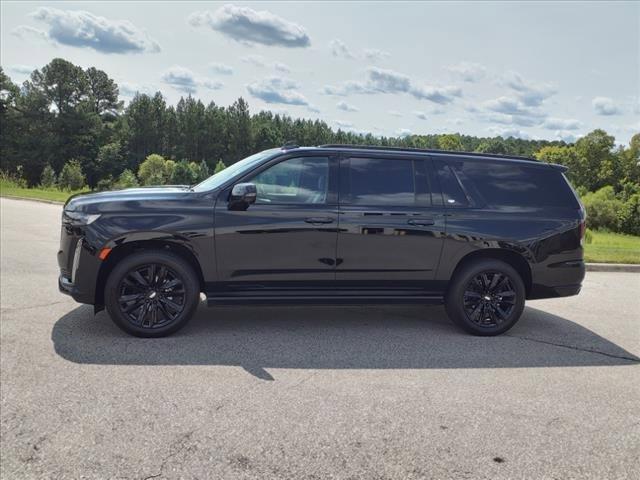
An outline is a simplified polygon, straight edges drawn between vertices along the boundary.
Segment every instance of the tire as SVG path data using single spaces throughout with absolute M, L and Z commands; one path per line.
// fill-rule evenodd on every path
M 457 271 L 451 281 L 445 300 L 445 308 L 450 319 L 458 326 L 469 333 L 480 336 L 493 336 L 501 334 L 513 327 L 520 317 L 524 308 L 526 292 L 523 280 L 515 269 L 504 261 L 489 259 L 472 261 Z
M 197 276 L 192 267 L 178 255 L 167 251 L 151 250 L 132 254 L 120 260 L 111 272 L 106 283 L 104 295 L 106 309 L 114 323 L 125 332 L 138 337 L 153 338 L 167 336 L 184 327 L 193 315 L 198 305 L 200 297 L 200 289 Z

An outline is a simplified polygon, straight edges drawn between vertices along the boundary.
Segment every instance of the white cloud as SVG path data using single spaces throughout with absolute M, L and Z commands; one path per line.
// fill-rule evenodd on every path
M 10 32 L 15 36 L 27 40 L 34 40 L 38 42 L 45 43 L 53 42 L 52 41 L 47 33 L 47 32 L 41 30 L 30 26 L 24 25 L 20 25 L 15 28 Z
M 392 111 L 388 111 L 388 114 L 395 117 L 402 117 L 403 115 L 402 113 L 394 110 L 390 110 Z
M 356 112 L 360 110 L 356 107 L 344 101 L 341 101 L 337 103 L 336 107 L 340 110 L 348 112 Z
M 578 129 L 582 126 L 581 122 L 575 119 L 565 119 L 553 117 L 549 117 L 542 123 L 542 127 L 547 129 L 554 130 L 574 130 Z
M 415 97 L 419 99 L 426 99 L 439 104 L 446 104 L 450 103 L 455 99 L 453 98 L 462 96 L 462 91 L 461 87 L 451 86 L 440 87 L 426 86 L 413 87 L 410 93 Z
M 245 63 L 260 67 L 266 67 L 269 63 L 267 59 L 260 55 L 251 54 L 240 57 L 240 60 Z
M 557 139 L 564 141 L 568 143 L 575 143 L 578 139 L 582 137 L 584 135 L 575 134 L 575 132 L 572 132 L 564 130 L 560 130 L 555 132 L 555 135 Z
M 396 131 L 396 135 L 403 138 L 407 137 L 412 135 L 412 131 L 409 129 L 405 128 L 401 128 Z
M 179 66 L 173 66 L 164 72 L 161 78 L 164 83 L 171 86 L 177 90 L 190 94 L 195 94 L 200 86 L 210 89 L 216 90 L 222 88 L 224 84 L 221 82 L 198 78 L 192 71 L 187 68 Z
M 216 62 L 209 63 L 209 67 L 211 71 L 217 74 L 228 75 L 232 75 L 234 72 L 233 67 L 230 66 L 225 64 Z
M 347 128 L 351 128 L 355 125 L 352 122 L 340 120 L 335 120 L 334 123 L 339 127 L 344 129 Z
M 363 54 L 365 59 L 372 61 L 378 61 L 391 56 L 389 52 L 377 49 L 364 49 Z
M 290 73 L 291 71 L 290 67 L 284 63 L 276 62 L 273 64 L 273 68 L 277 71 L 284 73 Z
M 347 81 L 337 86 L 331 85 L 327 85 L 323 88 L 322 93 L 329 95 L 345 96 L 351 94 L 392 94 L 407 93 L 418 99 L 425 99 L 440 104 L 444 104 L 452 102 L 454 98 L 462 96 L 462 91 L 459 87 L 451 86 L 439 87 L 414 85 L 410 77 L 404 74 L 390 70 L 371 66 L 367 69 L 365 81 Z
M 13 65 L 9 67 L 9 70 L 18 74 L 26 75 L 30 75 L 36 68 L 32 66 L 28 65 Z
M 502 83 L 517 92 L 516 94 L 519 99 L 525 106 L 532 107 L 540 106 L 546 99 L 555 94 L 557 90 L 553 85 L 549 84 L 536 83 L 524 80 L 518 73 L 511 71 L 503 76 Z
M 331 50 L 334 57 L 340 57 L 348 59 L 353 59 L 356 57 L 351 50 L 347 46 L 344 42 L 339 39 L 334 39 L 328 44 Z
M 137 93 L 151 95 L 153 94 L 153 89 L 147 86 L 134 83 L 126 82 L 122 81 L 118 82 L 118 86 L 120 95 L 127 97 L 134 97 Z
M 255 97 L 260 99 L 270 104 L 309 105 L 308 101 L 302 94 L 297 91 L 298 84 L 292 80 L 280 77 L 272 76 L 259 81 L 254 82 L 246 86 L 249 93 Z
M 307 110 L 313 113 L 320 113 L 321 111 L 319 107 L 315 105 L 311 104 L 308 104 L 307 106 Z
M 41 7 L 29 15 L 35 19 L 47 24 L 49 28 L 48 32 L 44 32 L 25 26 L 18 27 L 22 33 L 28 32 L 41 37 L 45 36 L 52 41 L 59 44 L 82 48 L 90 48 L 102 53 L 115 54 L 150 52 L 159 52 L 160 48 L 157 42 L 149 37 L 145 32 L 126 20 L 114 20 L 98 16 L 86 11 L 76 10 L 63 10 L 47 7 Z
M 280 17 L 268 11 L 257 11 L 250 8 L 226 4 L 213 13 L 208 11 L 196 12 L 190 15 L 189 20 L 190 24 L 197 27 L 206 25 L 236 41 L 247 44 L 258 44 L 270 46 L 290 47 L 290 48 L 310 46 L 310 39 L 303 27 L 295 23 Z
M 426 113 L 421 111 L 416 111 L 412 112 L 414 113 L 416 117 L 422 120 L 427 120 L 428 118 Z
M 446 67 L 450 72 L 457 76 L 461 79 L 466 82 L 474 83 L 480 80 L 485 77 L 486 73 L 486 68 L 482 65 L 477 63 L 469 62 L 461 62 L 457 64 Z
M 518 129 L 497 127 L 490 127 L 486 130 L 497 136 L 500 136 L 506 139 L 507 138 L 512 137 L 524 139 L 531 139 L 530 135 L 523 131 Z
M 611 98 L 607 97 L 595 97 L 592 101 L 592 105 L 595 111 L 599 115 L 609 116 L 612 115 L 618 115 L 622 113 L 620 108 Z

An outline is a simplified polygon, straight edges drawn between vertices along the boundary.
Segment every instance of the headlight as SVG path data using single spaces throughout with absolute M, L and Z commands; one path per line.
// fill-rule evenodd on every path
M 90 214 L 82 212 L 76 211 L 63 211 L 62 218 L 62 222 L 65 224 L 70 224 L 75 226 L 88 225 L 92 223 L 100 217 L 100 214 Z

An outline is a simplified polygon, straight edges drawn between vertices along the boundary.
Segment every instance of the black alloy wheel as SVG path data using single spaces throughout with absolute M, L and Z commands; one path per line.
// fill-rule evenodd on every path
M 482 327 L 496 327 L 504 322 L 508 321 L 515 308 L 516 294 L 510 278 L 504 273 L 497 271 L 487 271 L 477 275 L 468 282 L 463 295 L 464 308 L 469 320 Z
M 161 328 L 176 320 L 185 309 L 185 295 L 184 282 L 176 272 L 161 264 L 154 263 L 133 268 L 124 277 L 120 283 L 118 301 L 123 316 L 134 325 L 141 328 Z
M 524 309 L 526 291 L 524 283 L 519 273 L 509 264 L 503 261 L 495 259 L 480 259 L 463 264 L 456 272 L 450 283 L 445 298 L 445 307 L 448 315 L 455 324 L 470 333 L 481 336 L 492 336 L 501 334 L 510 329 L 519 319 Z
M 116 325 L 126 332 L 139 337 L 160 337 L 168 335 L 182 328 L 193 315 L 200 301 L 200 282 L 191 264 L 178 255 L 168 250 L 148 250 L 134 252 L 118 261 L 108 277 L 104 290 L 105 305 L 108 313 Z

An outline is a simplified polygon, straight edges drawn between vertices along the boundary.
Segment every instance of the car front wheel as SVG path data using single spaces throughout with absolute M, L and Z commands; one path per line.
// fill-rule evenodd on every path
M 180 257 L 168 251 L 148 251 L 127 256 L 118 263 L 108 277 L 105 289 L 105 300 L 106 308 L 111 318 L 121 329 L 130 334 L 141 337 L 162 337 L 175 332 L 186 324 L 196 310 L 199 300 L 199 283 L 192 267 Z
M 501 334 L 510 329 L 519 319 L 524 309 L 525 297 L 525 289 L 523 281 L 517 271 L 507 263 L 497 260 L 488 260 L 471 261 L 455 274 L 446 296 L 445 303 L 447 314 L 454 323 L 468 332 L 480 336 L 492 336 Z

